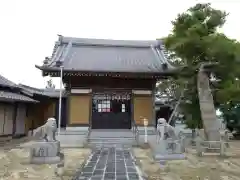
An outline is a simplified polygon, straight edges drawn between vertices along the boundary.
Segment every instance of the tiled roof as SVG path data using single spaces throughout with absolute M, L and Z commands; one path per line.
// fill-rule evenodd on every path
M 95 39 L 74 38 L 70 37 L 65 37 L 61 36 L 54 47 L 54 51 L 48 63 L 41 67 L 43 69 L 57 69 L 56 64 L 57 61 L 63 61 L 64 70 L 68 71 L 78 71 L 101 72 L 122 72 L 145 73 L 162 73 L 171 70 L 175 69 L 167 60 L 162 49 L 162 45 L 161 41 L 157 40 L 147 41 L 133 41 L 117 40 Z M 163 64 L 168 64 L 168 70 L 164 69 Z
M 1 74 L 0 77 L 0 86 L 9 87 L 15 87 L 16 89 L 17 85 L 16 84 L 2 76 Z
M 19 84 L 19 86 L 23 91 L 24 92 L 28 92 L 26 93 L 41 95 L 51 97 L 59 97 L 60 91 L 60 89 L 40 89 L 36 88 L 21 84 Z M 63 89 L 62 93 L 63 97 L 65 96 L 65 92 Z
M 19 94 L 11 92 L 1 91 L 0 92 L 0 100 L 3 101 L 15 101 L 30 102 L 39 102 L 37 101 L 36 101 L 26 96 Z

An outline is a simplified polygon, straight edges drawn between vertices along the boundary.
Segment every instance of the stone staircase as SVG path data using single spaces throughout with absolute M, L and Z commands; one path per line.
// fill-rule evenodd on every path
M 88 144 L 90 146 L 96 146 L 94 147 L 101 146 L 109 146 L 118 145 L 123 146 L 121 145 L 128 146 L 132 146 L 136 144 L 135 137 L 132 131 L 133 130 L 129 130 L 111 129 L 102 129 L 100 130 L 91 130 L 90 135 L 89 133 Z
M 71 148 L 69 147 L 76 148 L 80 148 L 85 146 L 88 132 L 88 128 L 84 128 L 86 129 L 71 129 L 61 130 L 60 134 L 56 137 L 60 142 L 61 143 L 61 147 L 66 148 Z
M 149 126 L 147 129 L 147 134 L 150 135 L 155 135 L 156 134 L 156 130 L 154 126 Z M 145 128 L 143 126 L 140 126 L 138 127 L 139 135 L 145 135 Z

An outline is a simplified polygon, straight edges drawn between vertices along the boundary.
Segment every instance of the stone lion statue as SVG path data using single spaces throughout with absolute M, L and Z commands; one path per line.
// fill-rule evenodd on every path
M 43 125 L 35 129 L 34 132 L 33 137 L 40 139 L 42 139 L 46 141 L 56 141 L 56 134 L 57 128 L 56 119 L 54 118 L 48 118 L 47 122 Z
M 167 123 L 165 119 L 164 118 L 160 118 L 158 119 L 157 130 L 157 136 L 156 138 L 158 143 L 160 139 L 165 140 L 169 138 L 174 139 L 172 140 L 176 140 L 180 138 L 176 135 L 174 127 Z M 178 135 L 181 136 L 181 134 Z

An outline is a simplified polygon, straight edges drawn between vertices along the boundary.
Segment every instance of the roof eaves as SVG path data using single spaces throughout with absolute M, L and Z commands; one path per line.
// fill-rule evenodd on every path
M 4 101 L 8 100 L 6 101 L 22 102 L 26 102 L 37 103 L 40 101 L 37 101 L 27 96 L 25 96 L 21 94 L 11 92 L 1 91 L 0 92 L 0 100 Z
M 20 91 L 24 94 L 32 97 L 33 95 L 33 93 L 25 89 L 21 88 L 20 87 Z
M 57 60 L 60 60 L 58 61 L 64 62 L 64 61 L 69 53 L 69 52 L 72 47 L 72 41 L 70 41 L 64 49 L 66 49 L 62 52 L 62 56 L 59 56 L 62 58 Z
M 155 68 L 158 69 L 159 69 L 159 71 L 163 68 L 158 66 L 159 64 L 159 60 L 162 65 L 163 63 L 163 62 L 161 58 L 160 58 L 156 49 L 154 46 L 151 46 L 151 48 L 154 54 L 155 58 L 156 62 L 155 60 L 156 63 L 154 63 Z
M 52 56 L 49 62 L 48 63 L 48 64 L 43 65 L 46 66 L 50 66 L 48 67 L 55 66 L 55 64 L 57 61 L 64 62 L 65 59 L 69 53 L 69 52 L 72 47 L 72 42 L 70 42 L 72 41 L 68 42 L 68 44 L 59 45 L 60 43 L 61 42 L 56 43 L 54 49 L 54 53 L 53 51 Z
M 162 49 L 158 48 L 156 48 L 156 50 L 160 59 L 161 59 L 163 64 L 167 64 L 168 68 L 171 69 L 175 69 L 177 68 L 173 66 L 166 57 Z
M 62 46 L 58 46 L 58 47 L 55 54 L 54 55 L 51 59 L 51 61 L 46 65 L 49 66 L 53 65 L 53 63 L 59 60 L 63 53 L 66 45 Z
M 70 73 L 79 73 L 77 72 L 86 73 L 90 73 L 99 74 L 103 73 L 110 74 L 108 73 L 113 74 L 118 73 L 122 74 L 138 76 L 139 75 L 143 75 L 160 76 L 164 75 L 165 76 L 171 75 L 176 73 L 178 69 L 179 68 L 175 68 L 173 69 L 169 69 L 163 70 L 165 71 L 160 70 L 157 72 L 118 72 L 110 71 L 112 72 L 106 71 L 88 71 L 82 70 L 76 69 L 78 70 L 72 69 L 64 69 L 65 72 Z M 56 73 L 60 71 L 60 68 L 51 67 L 47 67 L 37 66 L 38 68 L 44 72 L 44 70 L 47 74 L 49 72 Z
M 26 85 L 20 84 L 20 87 L 22 87 L 22 89 L 28 92 L 29 92 L 29 94 L 35 95 L 33 94 L 40 95 L 54 98 L 56 97 L 59 97 L 60 89 L 46 90 L 48 89 L 39 89 L 32 87 Z M 62 91 L 64 97 L 64 93 L 66 92 Z
M 19 84 L 19 88 L 20 87 L 25 90 L 31 93 L 40 92 L 40 89 L 29 86 L 23 84 Z

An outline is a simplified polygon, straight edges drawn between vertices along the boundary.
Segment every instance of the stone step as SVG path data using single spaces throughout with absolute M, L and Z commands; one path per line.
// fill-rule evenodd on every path
M 114 142 L 112 143 L 116 142 L 114 143 L 121 142 L 131 142 L 136 140 L 133 138 L 130 139 L 103 139 L 105 140 L 101 139 L 89 139 L 89 142 L 98 142 L 109 143 Z
M 94 137 L 94 138 L 90 136 L 89 141 L 88 139 L 89 144 L 133 144 L 135 142 L 135 138 L 133 136 L 129 137 L 120 137 L 122 138 L 118 137 Z
M 133 137 L 133 132 L 130 130 L 123 131 L 122 129 L 122 131 L 116 130 L 117 131 L 109 130 L 92 130 L 90 134 L 90 138 L 120 138 L 124 137 L 125 138 L 129 138 Z
M 111 141 L 113 142 L 106 142 L 104 141 L 100 142 L 102 141 L 94 142 L 90 142 L 92 141 L 88 142 L 88 144 L 135 144 L 135 141 L 132 141 L 126 142 L 127 141 L 123 142 L 118 142 L 120 141 L 116 142 Z
M 88 131 L 62 131 L 61 130 L 60 135 L 84 135 L 88 133 Z
M 129 136 L 124 136 L 124 135 L 117 137 L 110 137 L 112 136 L 107 137 L 95 136 L 90 135 L 89 138 L 90 139 L 100 139 L 104 140 L 109 139 L 130 139 L 135 137 L 133 135 Z
M 92 137 L 90 134 L 89 139 L 96 140 L 106 140 L 111 139 L 109 140 L 113 139 L 111 140 L 125 139 L 134 139 L 134 138 L 133 134 L 132 136 L 124 137 Z
M 61 134 L 57 136 L 56 139 L 60 141 L 61 148 L 62 147 L 83 147 L 85 142 L 86 142 L 86 135 L 74 134 Z
M 116 146 L 120 147 L 124 146 L 131 147 L 137 145 L 137 143 L 136 142 L 133 142 L 129 143 L 89 143 L 85 146 L 90 147 L 111 147 Z
M 155 127 L 151 126 L 149 127 L 147 127 L 147 133 L 150 135 L 155 133 L 156 131 Z M 137 128 L 139 132 L 139 134 L 145 134 L 145 127 L 141 126 L 137 126 L 139 127 Z
M 89 141 L 124 141 L 133 140 L 136 138 L 131 137 L 133 138 L 89 138 Z
M 155 135 L 156 133 L 156 131 L 149 131 L 151 130 L 147 131 L 147 134 L 150 135 Z M 145 131 L 143 130 L 139 130 L 139 135 L 145 135 Z

